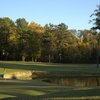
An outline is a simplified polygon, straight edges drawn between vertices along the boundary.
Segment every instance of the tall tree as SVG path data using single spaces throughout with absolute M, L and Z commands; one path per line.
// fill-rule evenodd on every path
M 20 55 L 18 56 L 22 56 L 21 57 L 24 62 L 27 55 L 26 50 L 27 50 L 27 46 L 26 43 L 27 45 L 26 41 L 28 28 L 28 23 L 24 18 L 20 18 L 16 20 L 16 25 L 18 36 L 18 47 Z
M 45 25 L 44 30 L 44 32 L 42 40 L 43 49 L 42 50 L 42 55 L 45 55 L 43 56 L 45 60 L 46 61 L 51 62 L 55 62 L 56 58 L 55 60 L 55 54 L 56 56 L 58 51 L 57 50 L 57 36 L 55 30 L 55 26 L 52 24 L 48 24 L 50 25 Z
M 100 43 L 100 4 L 99 6 L 98 4 L 97 9 L 95 9 L 93 14 L 90 16 L 93 17 L 94 15 L 95 19 L 94 17 L 92 21 L 94 26 L 93 28 L 92 26 L 92 29 L 99 30 L 97 40 L 98 40 L 97 47 L 97 69 L 99 66 L 99 57 Z
M 56 32 L 58 40 L 58 44 L 59 56 L 59 62 L 63 62 L 61 61 L 66 62 L 67 62 L 67 59 L 69 57 L 66 58 L 67 55 L 64 55 L 68 53 L 64 53 L 68 51 L 69 46 L 74 45 L 75 44 L 77 39 L 75 35 L 71 32 L 68 30 L 68 26 L 66 24 L 62 23 L 58 25 L 56 27 Z M 64 59 L 65 57 L 66 59 Z M 71 55 L 70 54 L 70 56 L 71 56 Z
M 4 56 L 7 61 L 8 53 L 9 55 L 10 41 L 11 35 L 14 34 L 14 23 L 10 18 L 6 17 L 2 18 L 0 18 L 0 48 L 1 60 L 3 56 Z
M 38 24 L 34 22 L 33 22 L 29 24 L 28 29 L 28 43 L 29 51 L 28 49 L 29 53 L 30 57 L 31 55 L 32 61 L 37 61 L 41 56 L 41 49 L 42 51 L 41 43 L 43 32 L 43 27 L 42 27 Z

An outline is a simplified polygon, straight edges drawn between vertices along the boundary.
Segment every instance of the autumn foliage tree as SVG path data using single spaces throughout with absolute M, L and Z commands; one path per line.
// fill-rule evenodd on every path
M 7 17 L 3 17 L 5 18 L 0 18 L 0 60 L 14 60 L 31 61 L 38 62 L 36 61 L 43 62 L 47 62 L 52 63 L 50 62 L 61 63 L 95 63 L 96 61 L 96 50 L 97 38 L 96 31 L 90 30 L 79 30 L 81 31 L 74 30 L 70 30 L 66 24 L 62 23 L 61 23 L 57 25 L 49 24 L 44 25 L 46 26 L 41 26 L 41 25 L 35 22 L 27 22 L 25 18 L 20 18 L 15 21 L 15 22 L 9 18 Z

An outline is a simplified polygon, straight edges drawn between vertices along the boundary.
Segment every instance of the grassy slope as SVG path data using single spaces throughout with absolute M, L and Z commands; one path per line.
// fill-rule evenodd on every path
M 43 72 L 58 73 L 63 73 L 63 74 L 71 76 L 71 75 L 75 76 L 73 75 L 80 76 L 92 76 L 90 75 L 95 76 L 100 76 L 100 72 L 99 67 L 97 70 L 96 65 L 97 64 L 56 64 L 40 63 L 24 62 L 2 62 L 1 60 L 0 65 L 0 73 L 3 73 L 4 72 L 4 68 L 6 68 L 6 72 L 21 71 L 25 71 L 29 70 L 37 72 L 39 71 Z
M 61 100 L 61 98 L 65 99 L 72 100 L 76 99 L 77 100 L 83 99 L 84 100 L 87 98 L 88 98 L 87 100 L 91 100 L 91 97 L 94 100 L 98 99 L 99 100 L 100 98 L 100 87 L 77 87 L 70 87 L 60 86 L 53 84 L 46 83 L 41 81 L 42 80 L 21 81 L 17 80 L 0 80 L 0 99 L 3 98 L 8 98 L 13 97 L 13 99 L 11 100 L 14 100 L 14 98 L 21 98 L 21 100 L 33 100 L 33 98 L 37 98 L 41 100 L 43 100 L 40 98 L 49 98 L 48 100 L 57 97 L 55 98 L 60 98 L 60 99 Z M 79 73 L 78 74 L 78 75 L 82 74 L 86 75 L 86 73 L 89 74 L 100 74 L 99 68 L 98 70 L 95 66 L 95 64 L 61 64 L 56 64 L 40 63 L 22 62 L 0 62 L 0 73 L 3 73 L 4 71 L 4 69 L 5 67 L 7 72 L 20 71 L 28 71 L 26 70 L 36 71 L 51 72 L 55 73 L 55 72 L 59 73 L 70 74 L 70 75 L 74 73 L 75 74 Z

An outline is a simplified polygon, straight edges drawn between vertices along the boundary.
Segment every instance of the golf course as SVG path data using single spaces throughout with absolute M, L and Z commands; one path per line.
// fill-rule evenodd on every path
M 100 69 L 98 68 L 96 68 L 96 64 L 62 64 L 44 63 L 25 62 L 11 61 L 0 61 L 0 99 L 3 100 L 99 100 L 100 98 Z M 8 74 L 15 75 L 12 73 L 18 73 L 19 71 L 20 75 L 22 73 L 32 72 L 31 80 L 30 78 L 29 80 L 22 75 L 23 78 L 19 79 L 18 79 L 15 77 L 10 77 L 5 78 L 4 75 Z M 60 82 L 58 82 L 62 80 L 64 81 Z
M 0 3 L 0 100 L 100 100 L 100 0 L 1 0 Z

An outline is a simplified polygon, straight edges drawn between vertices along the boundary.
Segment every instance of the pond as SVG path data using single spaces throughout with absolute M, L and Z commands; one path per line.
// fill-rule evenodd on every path
M 5 79 L 13 79 L 26 80 L 30 80 L 34 79 L 32 80 L 37 79 L 35 80 L 41 79 L 43 81 L 50 83 L 52 83 L 63 86 L 76 86 L 83 87 L 96 86 L 100 86 L 100 77 L 73 77 L 65 78 L 59 77 L 54 75 L 54 76 L 50 74 L 47 75 L 47 74 L 36 73 L 32 75 L 32 73 L 30 72 L 18 72 L 14 73 L 7 73 L 3 75 L 0 75 L 1 80 L 2 78 Z
M 55 78 L 49 79 L 51 78 L 42 80 L 49 83 L 52 83 L 64 86 L 76 86 L 83 87 L 96 86 L 100 86 L 100 76 L 99 78 L 97 77 L 84 77 L 86 78 L 80 77 L 82 78 Z

